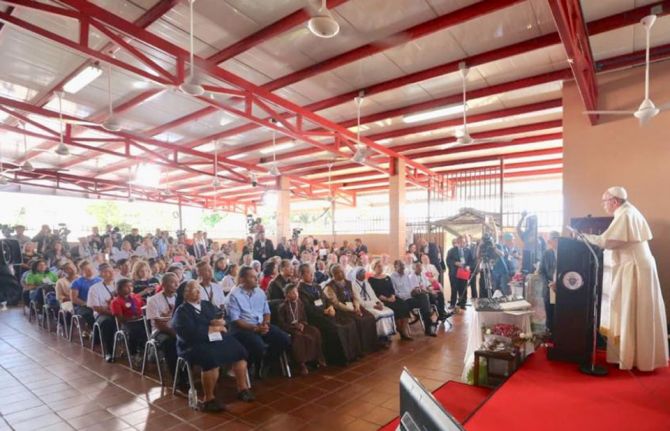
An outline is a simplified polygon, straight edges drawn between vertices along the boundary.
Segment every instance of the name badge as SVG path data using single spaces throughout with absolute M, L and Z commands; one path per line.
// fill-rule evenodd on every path
M 215 333 L 210 333 L 208 334 L 209 340 L 210 342 L 221 341 L 222 341 L 222 334 L 219 332 L 213 332 Z
M 318 299 L 314 302 L 315 306 L 319 307 L 323 306 L 323 301 L 320 299 Z

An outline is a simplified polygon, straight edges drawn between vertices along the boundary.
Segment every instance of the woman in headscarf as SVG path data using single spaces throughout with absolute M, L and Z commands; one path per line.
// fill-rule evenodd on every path
M 299 364 L 302 375 L 307 375 L 309 372 L 306 362 L 316 362 L 321 366 L 325 366 L 325 360 L 322 351 L 322 339 L 319 329 L 308 324 L 304 305 L 300 299 L 298 294 L 297 285 L 288 283 L 285 287 L 285 300 L 280 306 L 278 312 L 278 326 L 291 335 L 291 351 L 294 361 Z
M 361 306 L 361 299 L 354 290 L 351 282 L 346 279 L 344 270 L 339 264 L 331 266 L 331 281 L 326 284 L 324 291 L 328 304 L 333 306 L 339 314 L 341 313 L 355 321 L 363 352 L 366 353 L 376 350 L 377 344 L 376 318 Z
M 366 279 L 366 269 L 363 267 L 357 267 L 354 271 L 354 275 L 352 283 L 354 294 L 360 297 L 361 306 L 371 314 L 373 315 L 376 321 L 376 328 L 378 337 L 386 343 L 390 342 L 390 336 L 396 334 L 395 325 L 395 319 L 393 310 L 383 305 Z

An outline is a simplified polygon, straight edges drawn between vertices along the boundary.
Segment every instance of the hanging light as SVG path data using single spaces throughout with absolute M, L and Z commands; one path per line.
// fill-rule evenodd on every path
M 363 97 L 362 93 L 354 99 L 357 109 L 357 120 L 356 143 L 356 150 L 352 158 L 355 163 L 361 164 L 365 163 L 368 154 L 364 146 L 362 146 L 360 141 L 361 119 L 360 121 L 361 113 L 361 106 L 363 102 Z
M 217 188 L 221 186 L 221 181 L 218 175 L 218 141 L 214 141 L 214 178 L 212 182 L 212 187 Z
M 24 157 L 28 156 L 27 155 L 27 142 L 26 129 L 26 125 L 23 121 L 22 123 L 23 133 L 23 141 Z M 34 167 L 29 160 L 25 160 L 25 161 L 21 166 L 21 170 L 25 171 L 26 172 L 32 172 L 34 171 Z
M 61 142 L 57 147 L 55 151 L 56 154 L 60 156 L 68 156 L 70 153 L 68 148 L 65 144 Z
M 59 145 L 54 152 L 60 156 L 68 156 L 70 153 L 68 147 L 64 144 L 63 137 L 63 128 L 62 105 L 62 98 L 63 94 L 61 92 L 57 92 L 56 95 L 58 97 L 59 113 Z

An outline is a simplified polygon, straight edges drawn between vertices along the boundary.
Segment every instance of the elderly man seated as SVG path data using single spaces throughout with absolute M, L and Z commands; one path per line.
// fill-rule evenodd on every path
M 258 287 L 257 272 L 251 267 L 242 267 L 239 272 L 239 286 L 231 291 L 228 297 L 227 309 L 229 318 L 232 323 L 232 333 L 247 350 L 249 354 L 249 360 L 255 368 L 257 376 L 261 377 L 263 373 L 260 366 L 261 360 L 266 353 L 268 361 L 278 360 L 281 354 L 287 350 L 290 345 L 289 335 L 274 325 L 270 323 L 271 316 L 266 294 Z
M 96 323 L 100 326 L 103 350 L 106 362 L 113 362 L 112 352 L 115 332 L 117 328 L 115 322 L 110 306 L 116 292 L 116 288 L 114 280 L 114 271 L 110 264 L 104 263 L 100 265 L 99 270 L 102 280 L 90 287 L 88 294 L 86 306 L 93 310 Z
M 167 362 L 169 369 L 173 372 L 176 366 L 176 333 L 171 324 L 176 302 L 176 293 L 179 283 L 179 277 L 175 273 L 167 272 L 161 280 L 161 288 L 160 292 L 148 298 L 146 309 L 146 317 L 151 322 L 152 330 L 152 337 L 157 343 Z
M 248 402 L 255 400 L 255 396 L 250 390 L 247 380 L 247 353 L 242 345 L 233 337 L 229 335 L 221 311 L 208 301 L 201 301 L 200 287 L 196 280 L 192 280 L 187 283 L 184 293 L 184 301 L 175 311 L 172 321 L 172 325 L 177 336 L 177 353 L 190 363 L 201 367 L 201 377 L 204 395 L 201 404 L 201 409 L 210 412 L 221 412 L 224 408 L 215 397 L 215 389 L 219 374 L 219 367 L 231 363 L 236 380 L 239 399 Z

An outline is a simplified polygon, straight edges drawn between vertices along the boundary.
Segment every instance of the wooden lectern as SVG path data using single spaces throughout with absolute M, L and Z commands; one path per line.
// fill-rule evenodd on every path
M 568 238 L 559 238 L 557 253 L 556 301 L 554 315 L 554 326 L 552 330 L 554 345 L 549 352 L 549 359 L 583 363 L 589 361 L 593 344 L 593 325 L 594 303 L 593 292 L 595 285 L 597 292 L 598 316 L 600 316 L 600 306 L 602 287 L 603 254 L 600 248 L 593 246 L 599 261 L 599 271 L 595 273 L 594 257 L 584 242 L 580 240 Z

